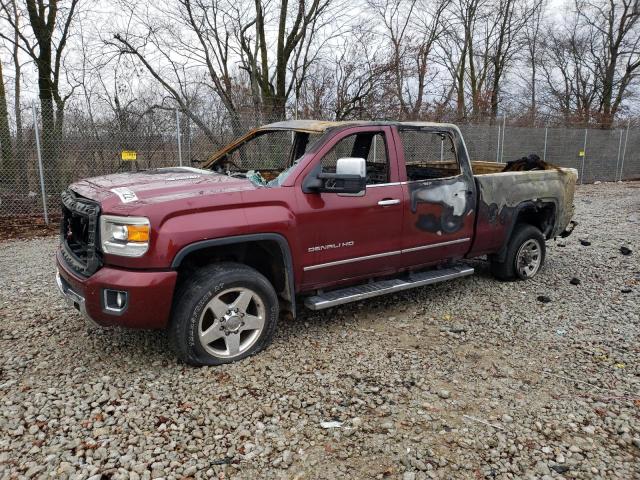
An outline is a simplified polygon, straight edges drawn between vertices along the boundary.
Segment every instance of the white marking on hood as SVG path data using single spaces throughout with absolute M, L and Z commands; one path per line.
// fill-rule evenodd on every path
M 117 187 L 119 188 L 114 188 L 109 191 L 114 192 L 120 199 L 122 203 L 130 203 L 138 200 L 138 198 L 134 192 L 130 189 L 125 187 Z

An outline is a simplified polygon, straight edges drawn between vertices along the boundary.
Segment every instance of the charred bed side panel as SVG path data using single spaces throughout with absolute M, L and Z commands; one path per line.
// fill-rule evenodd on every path
M 506 243 L 519 213 L 525 207 L 543 207 L 553 205 L 554 214 L 553 225 L 547 235 L 548 239 L 559 235 L 569 223 L 573 215 L 573 202 L 577 173 L 575 169 L 497 173 L 475 176 L 478 189 L 478 204 L 475 239 L 471 250 L 468 255 L 470 257 L 499 252 Z

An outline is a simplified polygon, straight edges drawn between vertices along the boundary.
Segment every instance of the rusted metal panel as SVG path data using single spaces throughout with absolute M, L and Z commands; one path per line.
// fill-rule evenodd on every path
M 208 168 L 219 159 L 231 151 L 247 141 L 253 137 L 260 129 L 252 129 L 246 134 L 235 140 L 227 145 L 221 149 L 215 152 L 206 160 L 202 166 L 202 168 Z
M 555 214 L 552 228 L 547 234 L 548 238 L 556 237 L 566 228 L 572 218 L 574 209 L 573 204 L 574 194 L 577 177 L 577 170 L 571 168 L 553 169 L 554 170 L 514 172 L 503 172 L 476 176 L 479 193 L 478 215 L 476 235 L 476 240 L 473 247 L 473 255 L 496 251 L 506 239 L 522 205 L 526 203 L 538 206 L 553 205 Z
M 428 122 L 409 122 L 387 121 L 364 121 L 360 120 L 338 121 L 300 120 L 288 120 L 272 123 L 259 128 L 262 130 L 278 130 L 282 129 L 299 131 L 313 133 L 321 133 L 331 128 L 351 126 L 400 126 L 420 128 L 438 128 L 447 129 L 456 127 L 452 124 Z

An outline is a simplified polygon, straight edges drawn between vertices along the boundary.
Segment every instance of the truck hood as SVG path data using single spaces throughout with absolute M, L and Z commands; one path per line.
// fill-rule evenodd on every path
M 157 203 L 198 196 L 252 190 L 259 188 L 245 178 L 232 177 L 207 170 L 203 170 L 189 167 L 172 167 L 134 172 L 121 173 L 91 178 L 80 181 L 71 185 L 71 189 L 82 196 L 99 202 L 104 206 L 123 204 L 127 204 L 132 207 L 152 203 Z

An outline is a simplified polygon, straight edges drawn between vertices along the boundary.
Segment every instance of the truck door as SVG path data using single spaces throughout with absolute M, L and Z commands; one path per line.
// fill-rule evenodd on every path
M 475 185 L 463 142 L 455 130 L 448 128 L 416 127 L 408 126 L 398 126 L 396 131 L 400 173 L 403 187 L 402 266 L 407 267 L 430 265 L 463 257 L 470 249 L 473 235 L 475 212 Z
M 301 247 L 303 259 L 303 288 L 319 288 L 345 280 L 392 272 L 397 269 L 400 255 L 400 236 L 402 225 L 402 188 L 398 180 L 397 163 L 389 126 L 353 127 L 338 133 L 319 150 L 314 159 L 296 183 L 297 209 L 296 213 L 298 242 Z M 324 172 L 333 174 L 338 159 L 345 157 L 366 158 L 367 184 L 364 195 L 359 196 L 331 193 L 303 193 L 301 184 L 305 177 L 320 163 Z

